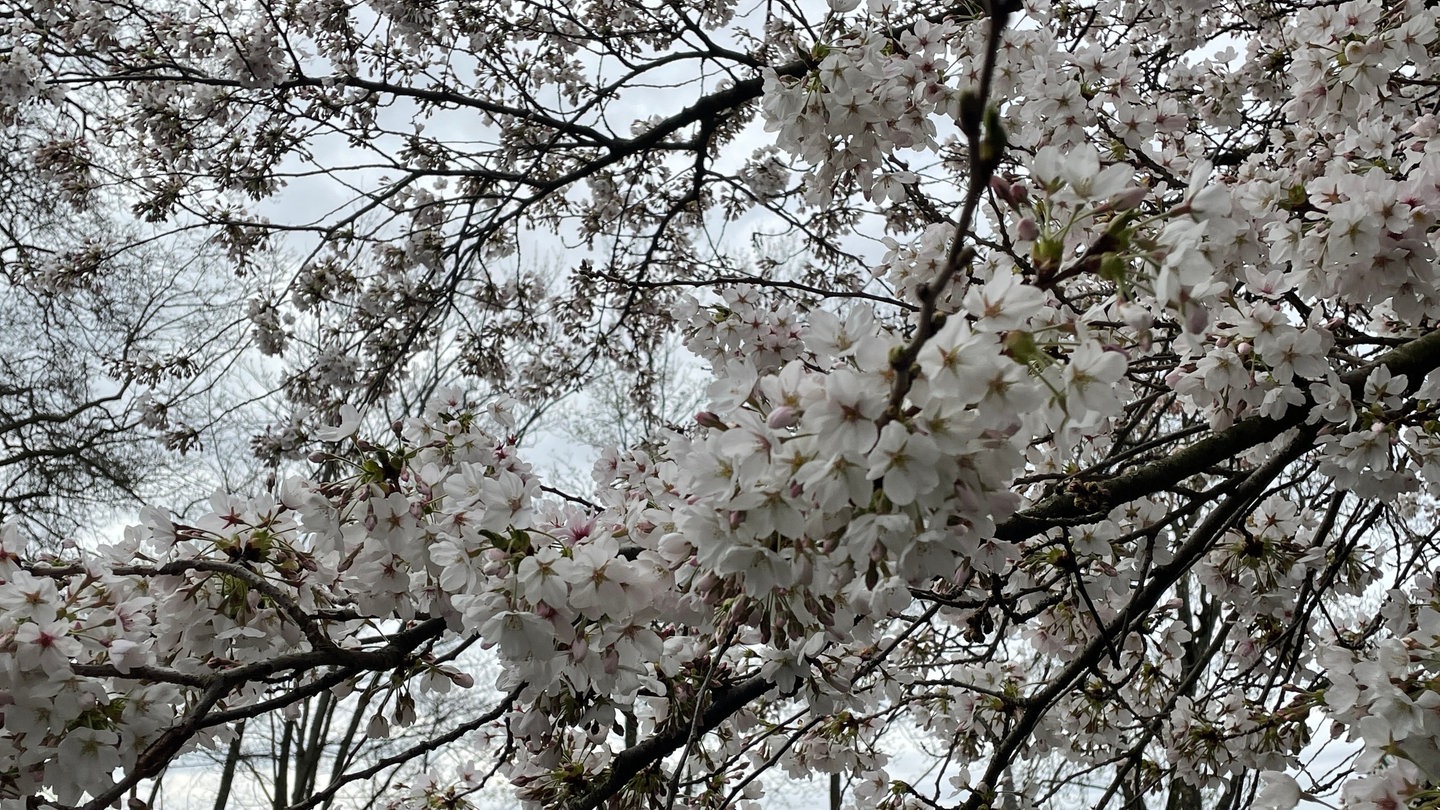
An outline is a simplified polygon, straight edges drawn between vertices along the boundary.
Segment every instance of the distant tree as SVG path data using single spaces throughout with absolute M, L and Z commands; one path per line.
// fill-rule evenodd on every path
M 0 454 L 0 521 L 22 520 L 31 534 L 48 541 L 94 539 L 119 507 L 130 513 L 149 498 L 197 495 L 195 486 L 178 483 L 199 473 L 213 488 L 215 465 L 201 463 L 199 448 L 216 443 L 215 421 L 226 400 L 218 381 L 234 375 L 239 349 L 248 341 L 249 324 L 239 317 L 248 298 L 224 250 L 193 237 L 171 239 L 135 225 L 114 198 L 94 190 L 83 193 L 48 170 L 44 150 L 6 154 L 0 176 Z M 30 147 L 35 130 L 21 128 L 15 140 Z

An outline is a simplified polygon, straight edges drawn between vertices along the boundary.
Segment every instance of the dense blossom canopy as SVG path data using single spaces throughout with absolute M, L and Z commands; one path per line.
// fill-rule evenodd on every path
M 242 273 L 251 251 L 288 233 L 312 246 L 289 285 L 257 296 L 249 311 L 259 349 L 283 358 L 297 417 L 256 444 L 273 459 L 315 451 L 319 474 L 282 480 L 258 497 L 218 493 L 201 516 L 148 508 L 121 539 L 92 553 L 37 555 L 14 525 L 0 539 L 0 795 L 16 807 L 104 807 L 143 791 L 183 751 L 223 743 L 231 725 L 380 672 L 393 673 L 369 733 L 412 721 L 415 694 L 486 688 L 455 662 L 457 651 L 478 642 L 503 664 L 494 711 L 454 722 L 477 765 L 404 787 L 395 807 L 457 806 L 482 783 L 507 779 L 528 807 L 759 807 L 767 779 L 839 773 L 848 805 L 869 808 L 1124 806 L 1292 807 L 1308 794 L 1351 808 L 1440 805 L 1440 558 L 1433 493 L 1440 491 L 1440 136 L 1437 10 L 1426 0 L 1155 4 L 1116 0 L 777 3 L 679 2 L 118 2 L 5 2 L 0 111 L 35 172 L 77 202 L 114 193 L 149 220 L 213 234 Z M 628 375 L 641 401 L 664 335 L 676 331 L 713 374 L 705 411 L 597 462 L 593 495 L 543 487 L 518 439 L 524 405 L 599 374 Z M 456 359 L 455 377 L 514 400 L 439 390 L 387 430 L 372 418 L 425 351 Z M 562 286 L 507 264 L 537 232 L 554 232 L 581 257 Z M 790 248 L 748 269 L 717 250 L 714 235 L 761 221 Z M 889 757 L 895 729 L 910 729 L 929 770 L 904 779 Z M 320 202 L 287 222 L 274 204 L 306 189 Z

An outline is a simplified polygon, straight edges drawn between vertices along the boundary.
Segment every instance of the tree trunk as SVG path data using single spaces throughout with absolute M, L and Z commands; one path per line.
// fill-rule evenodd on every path
M 223 768 L 214 810 L 225 810 L 232 787 L 235 773 L 241 754 L 241 745 L 245 724 L 243 720 L 235 726 L 235 736 L 231 741 Z

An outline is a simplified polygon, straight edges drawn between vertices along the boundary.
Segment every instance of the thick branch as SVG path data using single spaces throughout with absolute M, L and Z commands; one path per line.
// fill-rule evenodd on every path
M 1083 493 L 1062 492 L 1045 499 L 1026 511 L 1017 514 L 997 527 L 996 537 L 1014 543 L 1038 535 L 1069 520 L 1092 514 L 1102 514 L 1119 505 L 1163 490 L 1278 437 L 1286 431 L 1305 423 L 1314 404 L 1308 397 L 1305 402 L 1292 406 L 1279 418 L 1255 417 L 1238 422 L 1231 427 L 1145 465 L 1109 478 L 1089 483 Z M 1374 368 L 1384 365 L 1395 375 L 1406 375 L 1411 386 L 1417 386 L 1421 379 L 1440 366 L 1440 331 L 1435 331 L 1413 340 L 1383 355 L 1373 363 L 1347 373 L 1340 378 L 1358 396 L 1366 378 Z
M 1123 647 L 1123 639 L 1135 624 L 1142 621 L 1165 594 L 1211 548 L 1213 544 L 1286 467 L 1312 447 L 1316 429 L 1311 427 L 1293 440 L 1288 447 L 1250 475 L 1232 494 L 1200 523 L 1168 564 L 1157 568 L 1149 581 L 1132 599 L 1113 623 L 1101 628 L 1085 648 L 1042 690 L 1022 703 L 1026 707 L 1012 729 L 997 745 L 978 789 L 971 793 L 961 810 L 979 810 L 989 800 L 988 791 L 994 788 L 1051 706 L 1083 675 L 1098 663 L 1113 642 Z
M 680 724 L 668 731 L 654 736 L 618 754 L 602 780 L 587 793 L 565 806 L 565 810 L 593 810 L 623 789 L 636 775 L 680 748 L 689 738 L 691 729 L 688 724 Z M 731 687 L 716 691 L 709 705 L 700 715 L 696 727 L 698 735 L 706 734 L 751 702 L 767 692 L 774 686 L 769 680 L 759 676 L 754 676 Z
M 385 648 L 367 651 L 334 649 L 304 652 L 253 663 L 220 672 L 212 676 L 204 692 L 179 724 L 167 730 L 139 756 L 134 767 L 112 787 L 84 806 L 85 810 L 102 810 L 118 800 L 139 782 L 160 772 L 200 730 L 213 724 L 210 710 L 239 685 L 260 680 L 276 673 L 338 665 L 362 669 L 384 670 L 399 666 L 414 649 L 445 630 L 444 619 L 431 618 L 390 637 Z M 256 714 L 264 710 L 252 706 Z M 278 707 L 266 705 L 265 710 Z

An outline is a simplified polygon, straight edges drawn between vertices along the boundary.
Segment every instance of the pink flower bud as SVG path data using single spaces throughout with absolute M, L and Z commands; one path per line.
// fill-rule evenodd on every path
M 1004 179 L 998 176 L 992 176 L 989 183 L 991 191 L 1004 202 L 1010 205 L 1015 205 L 1015 199 L 1011 191 L 1012 185 Z
M 1135 186 L 1116 193 L 1110 197 L 1107 204 L 1113 211 L 1122 212 L 1132 209 L 1145 199 L 1150 190 L 1142 186 Z
M 694 419 L 701 427 L 724 430 L 727 427 L 718 415 L 709 411 L 700 411 L 695 415 Z
M 772 410 L 767 419 L 767 424 L 770 428 L 778 430 L 788 428 L 794 426 L 798 421 L 799 417 L 799 413 L 795 408 L 785 405 L 783 405 Z
M 1188 331 L 1193 334 L 1198 334 L 1204 330 L 1209 321 L 1209 313 L 1204 307 L 1198 306 L 1192 306 L 1187 314 L 1186 323 Z
M 723 583 L 712 571 L 707 571 L 694 581 L 693 589 L 702 593 L 708 593 L 717 589 Z
M 750 618 L 749 604 L 747 600 L 743 599 L 737 599 L 734 602 L 727 618 L 727 624 L 736 625 L 746 622 Z
M 1031 217 L 1026 217 L 1017 222 L 1016 231 L 1017 238 L 1023 241 L 1033 241 L 1039 237 L 1040 231 L 1035 221 Z
M 1241 358 L 1248 357 L 1252 354 L 1253 348 L 1249 342 L 1241 342 L 1236 347 L 1236 352 Z
M 1010 188 L 1010 194 L 1017 204 L 1027 202 L 1029 196 L 1028 185 L 1023 182 L 1016 181 Z

